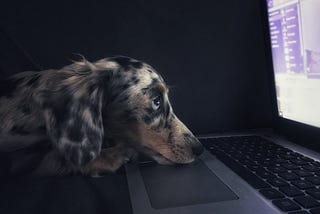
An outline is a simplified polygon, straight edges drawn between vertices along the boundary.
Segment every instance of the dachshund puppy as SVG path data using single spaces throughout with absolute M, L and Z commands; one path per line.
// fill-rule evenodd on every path
M 41 143 L 49 146 L 45 155 L 37 164 L 33 174 L 40 175 L 61 175 L 79 173 L 94 175 L 105 172 L 115 171 L 123 164 L 138 153 L 143 153 L 161 164 L 188 163 L 192 162 L 203 150 L 202 146 L 187 127 L 182 123 L 174 113 L 168 98 L 168 89 L 162 77 L 148 64 L 128 57 L 119 56 L 102 59 L 92 63 L 84 59 L 57 70 L 46 70 L 39 72 L 23 72 L 12 77 L 16 84 L 15 90 L 0 99 L 0 151 L 9 152 L 23 150 Z

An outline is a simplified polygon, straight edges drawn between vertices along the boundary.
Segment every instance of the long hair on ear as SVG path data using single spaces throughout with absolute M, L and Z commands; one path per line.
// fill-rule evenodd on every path
M 82 166 L 94 159 L 99 155 L 104 135 L 102 116 L 102 108 L 106 81 L 102 78 L 107 76 L 109 72 L 103 72 L 104 75 L 102 75 L 101 63 L 92 63 L 83 58 L 82 61 L 75 62 L 72 64 L 64 67 L 56 72 L 51 77 L 50 87 L 40 91 L 38 98 L 45 120 L 47 131 L 51 139 L 56 147 L 69 163 L 76 166 Z

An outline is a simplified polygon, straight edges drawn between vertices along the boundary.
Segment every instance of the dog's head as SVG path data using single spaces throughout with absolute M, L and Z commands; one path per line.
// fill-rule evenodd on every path
M 124 141 L 138 150 L 150 156 L 158 162 L 163 164 L 174 163 L 189 163 L 202 153 L 203 149 L 201 144 L 188 128 L 184 125 L 174 113 L 168 97 L 169 90 L 160 74 L 153 69 L 150 65 L 127 57 L 114 57 L 106 60 L 105 63 L 113 63 L 114 69 L 109 83 L 109 88 L 107 93 L 106 104 L 103 108 L 103 119 L 105 126 L 106 136 L 111 137 L 115 140 Z
M 148 155 L 160 163 L 189 163 L 202 153 L 203 149 L 200 143 L 191 132 L 178 118 L 174 113 L 168 97 L 169 90 L 161 76 L 148 64 L 126 57 L 113 57 L 104 59 L 91 63 L 85 60 L 67 66 L 56 72 L 47 71 L 40 79 L 38 88 L 50 88 L 50 93 L 46 91 L 40 93 L 38 100 L 43 109 L 47 130 L 51 138 L 70 161 L 77 165 L 83 165 L 98 156 L 102 147 L 112 143 L 124 144 Z

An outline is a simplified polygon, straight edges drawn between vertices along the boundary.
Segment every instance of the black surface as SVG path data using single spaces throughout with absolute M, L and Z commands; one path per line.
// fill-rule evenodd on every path
M 15 89 L 16 85 L 13 81 L 9 80 L 9 77 L 15 74 L 23 71 L 32 70 L 34 71 L 39 70 L 39 67 L 32 62 L 31 59 L 15 41 L 11 38 L 0 28 L 0 97 L 4 95 L 8 95 Z
M 316 188 L 312 188 L 314 189 L 309 189 L 305 192 L 308 194 L 317 199 L 320 199 L 320 189 Z
M 305 194 L 300 190 L 297 188 L 293 186 L 286 186 L 284 187 L 280 187 L 279 190 L 288 196 L 291 197 L 303 195 Z
M 266 188 L 268 189 L 263 189 L 259 191 L 262 195 L 268 199 L 275 199 L 284 198 L 285 196 L 281 193 L 275 189 L 271 188 Z
M 72 53 L 79 53 L 92 60 L 118 54 L 130 56 L 148 62 L 162 74 L 170 87 L 170 94 L 175 112 L 190 129 L 197 134 L 211 133 L 217 131 L 265 127 L 271 127 L 271 108 L 268 87 L 262 29 L 260 21 L 260 1 L 254 0 L 241 1 L 237 0 L 222 1 L 202 0 L 196 2 L 192 0 L 178 1 L 167 0 L 157 1 L 148 0 L 116 1 L 96 1 L 78 0 L 76 4 L 68 1 L 58 1 L 46 2 L 39 0 L 22 1 L 18 4 L 14 1 L 3 1 L 0 10 L 0 24 L 8 33 L 14 39 L 44 68 L 58 68 L 69 63 L 69 59 L 79 59 Z
M 84 214 L 88 213 L 97 214 L 128 214 L 132 213 L 131 206 L 125 174 L 123 169 L 115 174 L 106 175 L 100 178 L 95 178 L 80 176 L 59 177 L 45 178 L 35 178 L 33 179 L 24 177 L 16 178 L 12 178 L 6 181 L 2 181 L 0 185 L 0 214 L 20 214 L 24 213 L 41 214 Z
M 320 185 L 320 177 L 316 176 L 312 177 L 308 177 L 304 179 L 316 185 Z
M 267 182 L 276 187 L 290 186 L 289 185 L 289 184 L 282 179 L 280 178 L 270 178 L 272 179 L 268 179 Z
M 152 207 L 156 209 L 162 209 L 171 207 L 175 207 L 192 205 L 233 200 L 239 199 L 238 198 L 235 193 L 224 184 L 202 161 L 198 160 L 190 164 L 178 166 L 167 166 L 150 163 L 141 164 L 140 169 L 142 176 Z
M 315 187 L 313 184 L 307 181 L 302 180 L 298 180 L 296 181 L 292 181 L 291 183 L 300 189 L 307 189 Z
M 294 173 L 290 172 L 285 172 L 283 173 L 279 173 L 278 175 L 285 180 L 289 181 L 293 180 L 297 180 L 301 178 Z
M 301 209 L 296 203 L 289 199 L 278 199 L 271 202 L 273 203 L 273 204 L 283 211 L 290 211 L 297 210 Z
M 0 28 L 0 80 L 3 80 L 14 74 L 24 71 L 31 70 L 39 70 L 39 68 L 35 63 L 31 61 L 31 57 L 27 55 L 27 54 L 9 35 Z M 4 83 L 0 83 L 0 91 L 4 89 Z
M 310 210 L 312 214 L 320 214 L 320 208 L 314 208 L 316 209 L 312 209 Z
M 300 197 L 296 197 L 293 199 L 305 208 L 309 208 L 318 207 L 320 206 L 320 203 L 316 200 L 313 198 L 309 196 L 298 196 Z

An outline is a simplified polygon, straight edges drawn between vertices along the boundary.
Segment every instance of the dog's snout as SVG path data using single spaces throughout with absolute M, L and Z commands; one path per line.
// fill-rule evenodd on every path
M 189 133 L 185 133 L 184 136 L 184 138 L 189 145 L 191 145 L 191 149 L 193 154 L 197 156 L 201 155 L 203 153 L 204 149 L 202 145 L 198 139 L 196 137 Z
M 192 146 L 192 151 L 194 155 L 199 156 L 203 153 L 204 149 L 202 145 L 202 144 L 199 143 L 199 144 Z

